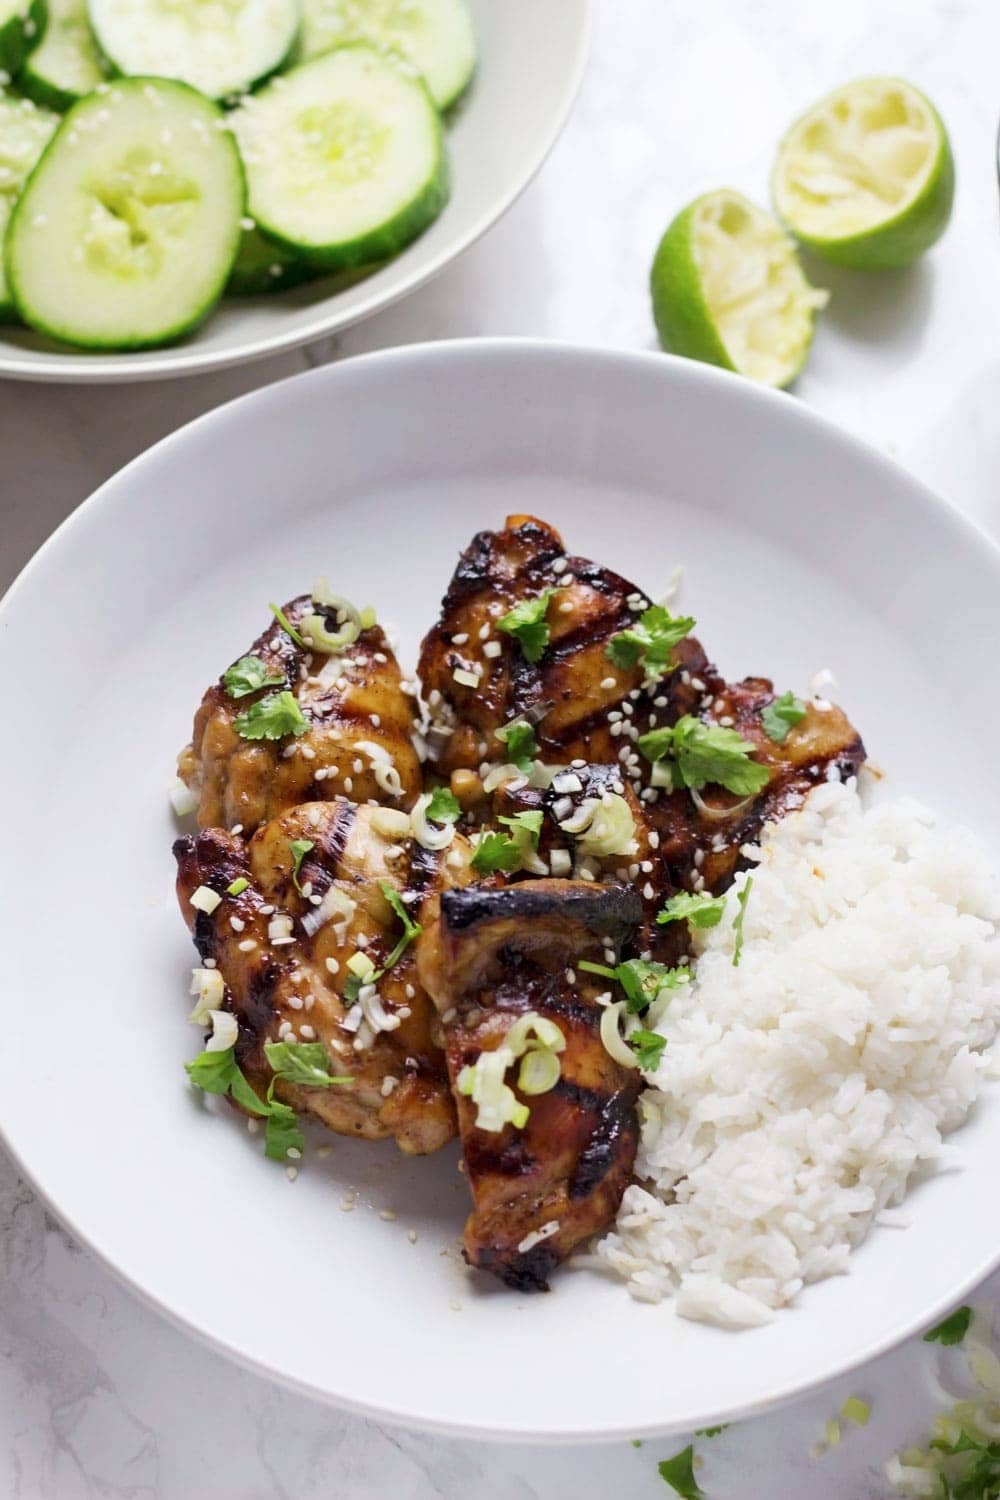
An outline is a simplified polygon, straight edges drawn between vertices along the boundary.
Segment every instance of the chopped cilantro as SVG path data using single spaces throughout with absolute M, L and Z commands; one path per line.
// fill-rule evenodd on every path
M 691 715 L 685 715 L 672 727 L 653 730 L 639 737 L 637 743 L 640 751 L 652 764 L 671 757 L 676 776 L 685 787 L 699 789 L 709 783 L 718 784 L 739 795 L 750 795 L 762 789 L 769 779 L 768 768 L 751 759 L 755 747 L 730 728 L 708 723 Z
M 364 980 L 359 976 L 354 974 L 350 974 L 345 982 L 343 990 L 343 996 L 348 1005 L 352 1005 L 357 1001 L 362 985 L 371 981 L 369 980 Z
M 626 669 L 634 667 L 641 657 L 647 676 L 661 676 L 672 669 L 671 660 L 673 648 L 694 629 L 696 621 L 690 617 L 673 616 L 667 608 L 661 605 L 652 605 L 643 612 L 635 625 L 613 636 L 607 644 L 606 655 L 616 666 Z
M 720 921 L 725 908 L 725 896 L 713 897 L 706 892 L 692 893 L 681 891 L 668 900 L 656 919 L 660 925 L 666 925 L 677 920 L 687 920 L 693 929 L 706 929 L 716 926 Z
M 290 734 L 297 736 L 306 732 L 308 724 L 293 694 L 286 690 L 279 693 L 272 693 L 254 703 L 236 718 L 235 727 L 240 737 L 250 740 L 278 740 Z
M 458 800 L 448 788 L 439 787 L 432 792 L 426 810 L 426 815 L 430 820 L 441 824 L 454 822 L 460 817 L 461 809 Z
M 491 873 L 497 871 L 513 871 L 519 868 L 521 863 L 521 849 L 516 839 L 496 832 L 487 832 L 481 838 L 472 856 L 471 863 L 473 868 L 482 873 Z
M 285 679 L 284 674 L 269 675 L 267 664 L 259 657 L 249 655 L 241 658 L 227 669 L 223 677 L 223 682 L 228 695 L 235 700 L 265 687 L 284 685 Z
M 694 1477 L 693 1466 L 694 1450 L 691 1444 L 670 1459 L 661 1462 L 658 1466 L 659 1475 L 684 1500 L 703 1500 L 703 1494 Z
M 536 847 L 540 836 L 543 818 L 543 812 L 539 810 L 519 812 L 511 816 L 500 816 L 498 821 L 515 831 L 522 830 L 527 833 L 534 847 Z
M 399 894 L 388 882 L 382 881 L 380 886 L 383 896 L 403 925 L 403 933 L 387 959 L 382 969 L 375 972 L 367 982 L 373 983 L 397 962 L 405 950 L 422 932 L 422 926 L 413 920 Z
M 730 1424 L 726 1423 L 708 1427 L 702 1429 L 695 1430 L 695 1436 L 708 1438 L 712 1438 L 726 1431 Z
M 238 877 L 229 884 L 226 889 L 228 894 L 235 896 L 242 894 L 249 886 L 249 880 L 244 877 Z
M 769 738 L 774 742 L 780 744 L 784 743 L 790 730 L 806 716 L 807 710 L 806 704 L 789 690 L 766 706 L 761 713 L 762 724 Z
M 351 1076 L 331 1075 L 329 1071 L 329 1059 L 326 1048 L 322 1042 L 309 1043 L 279 1042 L 264 1044 L 265 1056 L 275 1075 L 290 1082 L 306 1086 L 323 1087 L 350 1084 L 353 1080 Z
M 265 1125 L 265 1155 L 271 1160 L 284 1161 L 290 1149 L 295 1149 L 301 1154 L 304 1148 L 304 1138 L 296 1113 L 292 1107 L 278 1100 L 271 1100 L 269 1113 Z
M 303 895 L 299 877 L 303 858 L 316 846 L 312 840 L 292 840 L 289 845 L 293 858 L 293 869 L 292 876 L 294 885 L 299 894 Z
M 630 1035 L 628 1039 L 630 1045 L 635 1053 L 639 1068 L 644 1071 L 653 1071 L 657 1068 L 666 1044 L 666 1038 L 654 1032 L 646 1030 L 637 1030 Z
M 962 1306 L 924 1335 L 924 1342 L 939 1342 L 943 1345 L 949 1346 L 961 1343 L 969 1329 L 972 1317 L 972 1309 L 968 1306 Z
M 690 977 L 688 970 L 684 968 L 670 968 L 655 962 L 631 958 L 613 968 L 581 959 L 578 966 L 581 970 L 606 977 L 620 984 L 626 998 L 627 1008 L 630 1013 L 641 1013 L 666 990 L 674 989 L 688 982 Z
M 206 1050 L 190 1062 L 185 1063 L 185 1069 L 193 1085 L 208 1093 L 223 1095 L 231 1093 L 234 1100 L 252 1113 L 262 1116 L 268 1115 L 268 1107 L 251 1087 L 235 1061 L 235 1052 L 233 1047 L 223 1050 Z
M 306 648 L 306 642 L 298 631 L 294 628 L 281 608 L 272 602 L 268 606 L 282 629 L 288 634 L 295 643 L 301 647 Z
M 741 959 L 744 941 L 744 922 L 746 906 L 753 884 L 753 879 L 749 877 L 737 896 L 738 910 L 733 924 L 735 936 L 735 941 L 732 962 L 732 966 L 738 967 Z
M 545 618 L 550 601 L 556 590 L 550 587 L 534 598 L 523 600 L 497 622 L 498 629 L 514 636 L 517 640 L 525 660 L 533 664 L 538 662 L 549 642 L 550 632 Z
M 498 738 L 505 742 L 509 763 L 516 765 L 519 770 L 526 774 L 530 771 L 533 759 L 537 753 L 538 746 L 532 725 L 523 720 L 515 720 L 495 731 Z
M 737 795 L 746 796 L 760 791 L 769 781 L 768 768 L 751 759 L 755 747 L 732 729 L 703 721 L 690 715 L 684 715 L 673 727 L 673 753 L 681 779 L 687 787 L 699 789 L 709 783 L 718 784 Z

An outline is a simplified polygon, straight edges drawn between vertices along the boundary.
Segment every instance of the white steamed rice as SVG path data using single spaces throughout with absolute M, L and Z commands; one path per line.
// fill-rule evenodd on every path
M 928 811 L 906 800 L 864 809 L 854 784 L 828 783 L 812 793 L 803 809 L 768 827 L 754 859 L 741 964 L 733 968 L 735 896 L 747 877 L 739 876 L 719 926 L 700 935 L 695 982 L 674 994 L 658 1029 L 669 1039 L 659 1069 L 640 1102 L 643 1126 L 636 1173 L 647 1185 L 627 1189 L 616 1227 L 597 1247 L 603 1263 L 626 1278 L 633 1295 L 653 1301 L 674 1293 L 679 1314 L 733 1327 L 765 1322 L 807 1283 L 846 1269 L 850 1249 L 864 1238 L 877 1215 L 900 1203 L 913 1174 L 931 1169 L 943 1155 L 942 1135 L 962 1123 L 974 1103 L 1000 1021 L 1000 890 L 982 850 L 968 833 L 941 828 Z

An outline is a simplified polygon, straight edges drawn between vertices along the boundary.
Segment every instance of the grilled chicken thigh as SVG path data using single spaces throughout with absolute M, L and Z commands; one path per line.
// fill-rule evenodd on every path
M 248 654 L 264 666 L 267 683 L 261 689 L 234 697 L 222 678 L 207 690 L 195 718 L 192 742 L 178 757 L 180 779 L 199 794 L 198 826 L 239 827 L 249 835 L 262 823 L 296 804 L 339 796 L 409 808 L 421 790 L 421 768 L 412 740 L 416 727 L 414 699 L 403 692 L 399 665 L 379 625 L 363 630 L 354 643 L 336 654 L 326 655 L 298 644 L 276 620 L 255 640 Z M 238 722 L 256 703 L 286 689 L 292 694 L 305 721 L 302 733 L 288 732 L 276 740 L 241 736 Z M 283 613 L 294 629 L 318 608 L 307 595 L 285 604 Z
M 647 675 L 640 661 L 624 669 L 607 657 L 611 637 L 634 626 L 650 600 L 628 580 L 590 561 L 566 555 L 558 532 L 530 516 L 511 516 L 502 532 L 480 532 L 462 555 L 443 602 L 440 620 L 423 641 L 419 670 L 432 717 L 430 741 L 439 771 L 449 776 L 465 807 L 484 809 L 474 777 L 483 762 L 503 763 L 507 746 L 495 732 L 519 717 L 532 723 L 541 762 L 563 765 L 573 760 L 613 766 L 641 804 L 662 849 L 646 884 L 698 889 L 724 890 L 740 865 L 742 844 L 755 840 L 763 823 L 802 802 L 811 787 L 830 775 L 854 775 L 865 759 L 864 746 L 844 714 L 833 705 L 808 704 L 806 717 L 777 745 L 765 733 L 760 714 L 775 698 L 771 682 L 760 677 L 727 684 L 692 634 L 678 641 L 660 678 Z M 767 786 L 746 800 L 710 786 L 698 803 L 686 789 L 672 793 L 653 785 L 652 766 L 637 747 L 642 734 L 671 726 L 687 715 L 737 730 L 771 772 Z M 496 626 L 516 606 L 552 592 L 544 614 L 550 638 L 534 664 L 526 659 L 517 640 Z
M 611 1222 L 630 1178 L 637 1142 L 636 1100 L 640 1074 L 617 1063 L 605 1049 L 599 1032 L 602 1010 L 596 997 L 606 985 L 572 966 L 587 958 L 605 963 L 641 917 L 641 904 L 633 891 L 583 882 L 541 879 L 499 889 L 476 886 L 442 892 L 439 917 L 427 926 L 418 946 L 418 970 L 423 983 L 446 1018 L 448 1070 L 453 1082 L 483 1054 L 502 1046 L 518 1019 L 532 1012 L 556 1024 L 565 1038 L 560 1078 L 548 1092 L 529 1096 L 514 1090 L 531 1111 L 523 1129 L 508 1124 L 500 1131 L 479 1129 L 476 1105 L 459 1092 L 457 1101 L 466 1172 L 475 1207 L 463 1234 L 466 1259 L 520 1290 L 545 1290 L 549 1272 L 585 1239 Z M 507 1082 L 514 1088 L 518 1071 L 513 1068 Z
M 406 1153 L 421 1154 L 436 1150 L 455 1134 L 455 1119 L 433 1007 L 417 976 L 413 944 L 352 1005 L 344 993 L 354 976 L 347 962 L 361 952 L 380 970 L 404 931 L 382 889 L 382 882 L 398 892 L 414 922 L 434 922 L 442 889 L 467 878 L 468 846 L 458 835 L 448 853 L 430 853 L 394 826 L 399 814 L 342 802 L 302 804 L 262 826 L 248 844 L 221 829 L 210 829 L 176 842 L 178 899 L 202 959 L 213 959 L 226 982 L 227 1005 L 240 1022 L 235 1057 L 252 1085 L 263 1096 L 272 1077 L 263 1044 L 283 1040 L 320 1041 L 326 1046 L 332 1074 L 352 1076 L 350 1086 L 312 1089 L 278 1081 L 275 1094 L 298 1111 L 315 1115 L 334 1131 L 374 1140 L 392 1136 Z M 211 916 L 193 909 L 189 898 L 200 885 L 224 895 Z M 226 888 L 241 877 L 251 882 L 240 894 L 229 895 Z M 296 872 L 294 842 L 302 855 Z

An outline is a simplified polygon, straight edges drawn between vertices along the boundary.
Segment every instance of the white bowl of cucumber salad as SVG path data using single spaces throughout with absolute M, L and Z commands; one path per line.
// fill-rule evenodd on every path
M 586 53 L 589 0 L 174 0 L 0 0 L 0 173 L 0 376 L 53 381 L 118 381 L 188 374 L 251 360 L 324 337 L 383 308 L 436 274 L 497 220 L 530 180 L 557 137 L 575 97 Z

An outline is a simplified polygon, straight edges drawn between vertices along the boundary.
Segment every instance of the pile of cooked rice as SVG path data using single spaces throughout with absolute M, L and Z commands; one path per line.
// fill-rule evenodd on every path
M 646 1185 L 628 1188 L 615 1228 L 597 1247 L 603 1262 L 626 1278 L 633 1295 L 655 1301 L 673 1292 L 679 1314 L 733 1327 L 765 1322 L 807 1283 L 841 1271 L 877 1216 L 900 1203 L 914 1174 L 934 1168 L 946 1133 L 964 1121 L 976 1098 L 1000 1020 L 1000 889 L 981 848 L 968 833 L 939 827 L 930 812 L 907 800 L 865 809 L 854 784 L 830 783 L 813 792 L 803 809 L 766 829 L 759 848 L 747 851 L 754 863 L 739 966 L 734 968 L 736 894 L 748 877 L 739 876 L 719 926 L 695 936 L 700 953 L 693 984 L 676 992 L 658 1029 L 668 1038 L 660 1066 L 640 1102 L 644 1130 L 635 1172 Z

